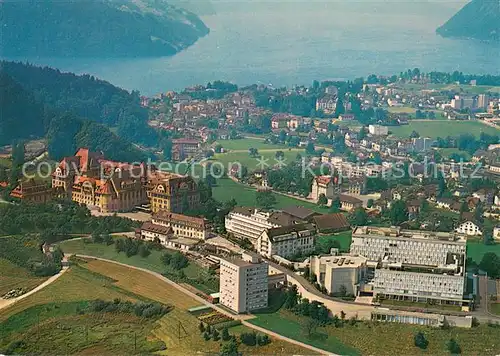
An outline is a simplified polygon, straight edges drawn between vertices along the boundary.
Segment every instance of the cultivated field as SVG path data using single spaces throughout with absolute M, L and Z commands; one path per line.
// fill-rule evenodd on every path
M 0 313 L 0 320 L 3 332 L 0 347 L 4 348 L 14 340 L 24 343 L 24 350 L 40 354 L 52 354 L 56 351 L 62 354 L 72 354 L 76 353 L 109 355 L 139 353 L 147 354 L 163 348 L 162 353 L 172 355 L 190 355 L 202 352 L 218 352 L 222 341 L 204 341 L 198 329 L 199 320 L 187 311 L 189 307 L 200 305 L 197 301 L 173 287 L 145 272 L 114 264 L 95 260 L 86 261 L 78 260 L 78 265 L 74 265 L 59 279 L 39 292 L 32 295 Z M 151 302 L 156 301 L 173 306 L 173 310 L 157 321 L 149 321 L 132 315 L 117 313 L 81 314 L 88 300 L 93 300 L 98 298 L 109 301 L 118 298 L 123 300 Z M 241 345 L 239 349 L 242 353 L 277 354 L 300 354 L 311 353 L 299 347 L 277 340 L 272 340 L 271 344 L 261 347 L 248 347 Z M 251 330 L 244 327 L 229 328 L 229 333 L 237 335 Z
M 0 258 L 0 297 L 6 293 L 14 289 L 18 288 L 22 288 L 28 291 L 35 288 L 35 287 L 44 282 L 47 278 L 45 277 L 38 277 L 34 276 L 25 269 L 18 266 L 7 260 Z

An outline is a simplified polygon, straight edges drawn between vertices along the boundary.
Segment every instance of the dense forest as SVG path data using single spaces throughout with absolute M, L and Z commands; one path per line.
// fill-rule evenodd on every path
M 473 0 L 466 5 L 442 26 L 435 31 L 444 37 L 472 38 L 480 40 L 498 41 L 500 38 L 500 2 L 493 0 Z
M 129 142 L 156 143 L 156 133 L 147 126 L 147 111 L 140 106 L 139 95 L 136 91 L 131 93 L 88 75 L 79 76 L 45 67 L 43 68 L 26 64 L 2 61 L 0 69 L 0 102 L 2 109 L 0 113 L 0 144 L 9 144 L 15 139 L 37 138 L 47 136 L 51 158 L 58 159 L 63 156 L 73 154 L 78 147 L 86 146 L 94 150 L 101 150 L 110 158 L 123 161 L 136 161 L 144 159 L 145 155 Z M 110 131 L 111 127 L 116 129 L 118 136 Z
M 210 31 L 203 22 L 194 14 L 186 10 L 170 5 L 166 1 L 149 0 L 133 0 L 68 1 L 48 0 L 37 0 L 19 1 L 9 0 L 1 2 L 2 42 L 2 54 L 8 56 L 22 56 L 103 57 L 131 57 L 172 55 L 190 46 Z

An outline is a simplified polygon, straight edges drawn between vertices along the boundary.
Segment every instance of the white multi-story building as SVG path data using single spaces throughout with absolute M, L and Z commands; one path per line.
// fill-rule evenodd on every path
M 252 208 L 236 207 L 225 217 L 225 227 L 228 232 L 241 239 L 247 238 L 255 245 L 257 240 L 263 231 L 268 228 L 280 227 L 281 225 L 269 221 L 271 213 L 267 212 L 263 212 Z
M 314 249 L 314 245 L 315 227 L 311 224 L 295 224 L 297 225 L 275 228 L 265 229 L 259 237 L 257 243 L 257 250 L 259 254 L 267 257 L 271 257 L 276 255 L 282 257 L 287 258 L 299 253 L 311 253 Z
M 478 236 L 482 235 L 482 231 L 480 226 L 479 225 L 472 221 L 463 221 L 455 230 L 456 232 L 470 236 Z
M 313 179 L 311 190 L 311 199 L 314 201 L 318 201 L 319 197 L 323 194 L 328 199 L 332 198 L 334 194 L 334 178 L 330 176 L 318 176 Z
M 387 136 L 388 134 L 388 128 L 387 126 L 377 125 L 369 125 L 368 129 L 370 134 L 376 136 Z
M 362 256 L 339 256 L 327 255 L 325 256 L 311 256 L 310 261 L 310 273 L 315 275 L 318 283 L 326 289 L 329 294 L 335 294 L 340 293 L 343 287 L 346 294 L 357 295 L 361 284 L 365 276 L 367 268 L 367 259 Z
M 153 224 L 172 228 L 172 232 L 175 236 L 202 240 L 206 240 L 210 235 L 210 225 L 207 219 L 168 212 L 162 210 L 152 216 L 152 222 Z
M 240 258 L 228 259 L 220 259 L 220 303 L 237 313 L 243 313 L 267 307 L 268 303 L 268 264 L 262 261 L 260 257 L 255 254 L 248 252 L 244 252 Z
M 351 255 L 366 257 L 369 262 L 376 263 L 376 267 L 372 282 L 374 295 L 378 295 L 383 297 L 415 301 L 426 301 L 430 299 L 436 300 L 441 303 L 462 304 L 465 284 L 466 236 L 456 233 L 447 233 L 405 230 L 398 228 L 382 228 L 365 226 L 354 229 L 350 251 Z

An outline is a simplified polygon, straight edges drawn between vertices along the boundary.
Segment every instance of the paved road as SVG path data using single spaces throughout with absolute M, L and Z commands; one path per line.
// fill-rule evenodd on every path
M 320 354 L 338 356 L 338 355 L 332 353 L 281 335 L 266 329 L 253 325 L 246 320 L 252 319 L 253 315 L 235 315 L 222 308 L 207 301 L 189 290 L 160 274 L 146 269 L 125 264 L 111 260 L 96 257 L 88 255 L 74 254 L 77 256 L 85 258 L 98 260 L 119 265 L 147 273 L 156 277 L 164 282 L 169 284 L 175 288 L 199 302 L 212 308 L 223 314 L 227 315 L 232 318 L 241 320 L 242 324 L 248 327 L 269 335 L 278 339 L 291 343 Z M 69 258 L 72 254 L 65 254 L 65 257 Z
M 51 277 L 35 288 L 28 292 L 18 297 L 9 299 L 4 299 L 0 298 L 0 310 L 8 307 L 33 294 L 39 291 L 54 282 L 68 270 L 68 267 L 63 267 L 59 273 Z

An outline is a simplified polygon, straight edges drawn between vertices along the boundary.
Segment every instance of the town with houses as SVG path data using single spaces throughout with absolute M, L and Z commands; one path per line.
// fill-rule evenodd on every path
M 467 84 L 468 91 L 453 85 L 434 85 L 430 79 L 414 73 L 408 81 L 378 77 L 370 82 L 344 84 L 333 82 L 314 83 L 312 87 L 272 88 L 263 85 L 240 88 L 221 82 L 141 98 L 141 105 L 150 111 L 149 127 L 164 132 L 167 138 L 149 151 L 160 158 L 151 163 L 116 162 L 89 148 L 79 147 L 73 155 L 56 162 L 49 179 L 31 178 L 18 182 L 7 198 L 15 203 L 42 204 L 63 199 L 87 207 L 94 216 L 119 216 L 136 221 L 135 230 L 128 235 L 133 240 L 160 244 L 164 249 L 181 252 L 190 262 L 215 275 L 219 289 L 210 293 L 193 285 L 188 288 L 228 317 L 236 319 L 269 307 L 270 296 L 277 290 L 292 290 L 310 301 L 324 305 L 331 315 L 363 321 L 447 327 L 472 328 L 477 322 L 498 323 L 500 316 L 492 311 L 496 294 L 500 295 L 500 282 L 482 270 L 489 263 L 471 252 L 471 244 L 482 250 L 500 243 L 500 92 L 477 93 L 475 81 Z M 210 214 L 210 199 L 222 200 L 223 193 L 227 204 Z M 218 177 L 194 175 L 220 165 Z M 467 125 L 481 133 L 474 136 L 468 128 L 459 133 L 451 128 Z M 240 199 L 250 191 L 254 204 L 240 203 Z M 162 170 L 160 161 L 169 161 L 177 169 Z M 418 132 L 428 124 L 442 133 Z

